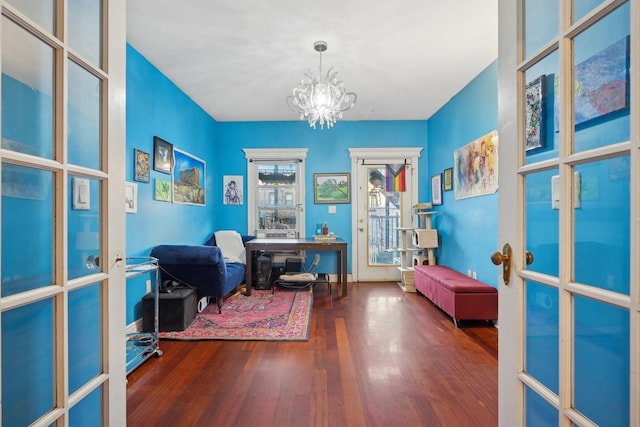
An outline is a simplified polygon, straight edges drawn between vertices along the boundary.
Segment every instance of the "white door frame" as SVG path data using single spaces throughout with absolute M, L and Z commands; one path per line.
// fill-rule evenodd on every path
M 496 269 L 499 297 L 498 311 L 499 327 L 498 368 L 499 426 L 518 426 L 518 412 L 523 411 L 517 407 L 519 389 L 515 374 L 522 371 L 522 366 L 518 366 L 518 352 L 524 331 L 519 330 L 518 313 L 524 309 L 516 306 L 519 299 L 517 291 L 521 286 L 512 282 L 522 280 L 513 273 L 515 265 L 521 265 L 520 256 L 522 243 L 518 238 L 516 230 L 516 218 L 518 214 L 514 212 L 514 203 L 521 206 L 517 199 L 516 162 L 517 156 L 518 126 L 517 115 L 518 95 L 515 68 L 517 62 L 518 42 L 517 31 L 518 3 L 511 0 L 500 1 L 499 2 L 499 38 L 498 105 L 499 117 L 498 136 L 503 142 L 500 146 L 498 186 L 499 184 L 499 245 L 509 242 L 512 247 L 515 260 L 511 259 L 511 286 L 506 286 L 503 280 L 501 266 Z
M 359 216 L 362 209 L 366 209 L 367 200 L 363 196 L 362 188 L 366 188 L 366 183 L 359 182 L 359 165 L 364 161 L 386 161 L 390 159 L 406 159 L 408 163 L 412 163 L 411 174 L 412 185 L 408 203 L 405 207 L 409 209 L 418 202 L 418 160 L 424 147 L 398 147 L 382 148 L 379 147 L 375 148 L 349 148 L 351 163 L 351 170 L 353 195 L 352 214 L 352 281 L 358 282 L 358 260 L 360 259 L 361 251 L 367 251 L 359 243 Z

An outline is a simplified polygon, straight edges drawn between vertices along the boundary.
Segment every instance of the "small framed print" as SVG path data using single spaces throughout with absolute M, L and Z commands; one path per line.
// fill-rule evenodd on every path
M 170 143 L 154 135 L 154 170 L 167 174 L 171 174 L 173 159 L 173 145 Z
M 134 181 L 137 181 L 146 183 L 150 182 L 150 157 L 149 153 L 143 151 L 138 149 L 134 149 Z
M 545 75 L 542 75 L 529 83 L 526 88 L 525 129 L 526 134 L 525 147 L 525 151 L 533 150 L 544 147 L 545 137 L 545 104 L 544 95 L 546 90 L 545 86 L 546 84 Z
M 453 188 L 452 176 L 453 172 L 453 168 L 448 168 L 444 170 L 443 175 L 443 190 L 446 191 L 451 191 Z
M 438 205 L 442 205 L 442 174 L 436 174 L 431 177 L 432 204 L 435 206 Z

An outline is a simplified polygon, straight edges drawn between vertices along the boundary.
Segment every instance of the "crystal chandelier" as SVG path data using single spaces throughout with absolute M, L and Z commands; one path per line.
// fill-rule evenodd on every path
M 325 123 L 329 129 L 335 124 L 336 120 L 343 118 L 343 113 L 353 107 L 357 99 L 357 95 L 353 92 L 346 92 L 343 82 L 338 80 L 336 71 L 331 67 L 323 77 L 322 70 L 322 52 L 327 51 L 327 43 L 323 41 L 316 41 L 313 48 L 320 54 L 319 76 L 313 76 L 309 70 L 300 82 L 293 90 L 293 95 L 286 98 L 288 106 L 294 111 L 300 113 L 300 120 L 306 119 L 311 127 L 315 129 L 318 120 L 322 130 Z

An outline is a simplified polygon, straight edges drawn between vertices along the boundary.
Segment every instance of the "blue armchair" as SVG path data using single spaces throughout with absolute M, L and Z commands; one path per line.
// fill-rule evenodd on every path
M 204 297 L 215 298 L 220 313 L 224 297 L 245 281 L 246 273 L 246 265 L 241 263 L 226 263 L 220 248 L 216 244 L 214 235 L 203 245 L 160 245 L 153 248 L 150 255 L 158 259 L 160 270 L 161 283 L 168 281 L 176 281 L 196 288 L 198 300 Z M 255 237 L 252 236 L 241 236 L 243 244 Z

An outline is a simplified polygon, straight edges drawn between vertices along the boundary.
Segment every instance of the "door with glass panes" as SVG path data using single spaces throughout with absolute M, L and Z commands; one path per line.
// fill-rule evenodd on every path
M 124 284 L 124 232 L 125 50 L 126 6 L 123 0 L 0 1 L 1 139 L 0 153 L 1 183 L 0 339 L 1 426 L 41 425 L 126 425 L 126 406 Z
M 638 408 L 640 381 L 638 374 L 640 325 L 638 267 L 640 162 L 639 59 L 640 1 L 564 0 L 499 0 L 500 45 L 499 50 L 500 169 L 499 252 L 509 243 L 513 255 L 500 266 L 499 361 L 500 425 L 625 426 L 640 424 Z M 512 267 L 508 283 L 502 278 L 504 263 Z

